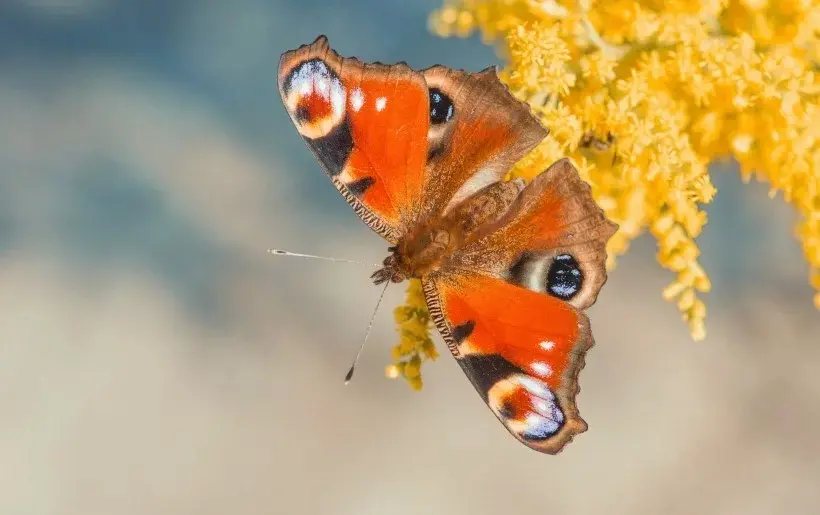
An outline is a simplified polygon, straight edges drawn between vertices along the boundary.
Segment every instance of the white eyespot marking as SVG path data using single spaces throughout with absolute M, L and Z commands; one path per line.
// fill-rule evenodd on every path
M 299 97 L 311 94 L 315 88 L 323 97 L 327 98 L 329 94 L 331 76 L 331 72 L 323 62 L 319 61 L 308 61 L 297 68 L 291 73 L 290 80 L 290 89 L 298 94 Z
M 496 382 L 488 392 L 488 403 L 491 408 L 510 430 L 524 439 L 539 440 L 549 438 L 560 430 L 565 418 L 554 393 L 549 388 L 546 383 L 536 377 L 519 374 L 515 374 Z
M 552 409 L 552 403 L 550 403 L 540 400 L 536 402 L 535 401 L 534 406 L 537 411 L 542 414 L 550 414 Z
M 529 414 L 526 419 L 526 428 L 525 435 L 532 438 L 545 438 L 556 432 L 558 430 L 560 422 L 553 419 L 535 414 Z
M 334 114 L 338 114 L 340 115 L 343 113 L 346 96 L 344 87 L 338 78 L 333 78 L 332 89 L 330 93 L 331 101 L 333 108 Z
M 316 90 L 317 90 L 323 98 L 328 98 L 330 94 L 330 84 L 329 80 L 325 77 L 320 77 L 315 83 Z
M 534 291 L 547 293 L 544 284 L 544 279 L 549 269 L 549 261 L 548 257 L 541 256 L 536 258 L 528 258 L 520 265 L 521 267 L 514 280 L 526 288 Z
M 346 100 L 346 92 L 344 86 L 336 75 L 324 62 L 317 60 L 312 60 L 303 63 L 292 71 L 288 80 L 288 90 L 286 102 L 289 112 L 300 133 L 307 138 L 316 139 L 326 135 L 343 120 Z
M 527 376 L 517 375 L 515 377 L 520 385 L 522 386 L 531 394 L 542 399 L 549 400 L 554 399 L 554 396 L 547 386 L 541 381 Z
M 385 109 L 387 101 L 386 97 L 380 97 L 376 99 L 375 106 L 377 111 L 380 112 Z
M 555 346 L 555 343 L 549 340 L 545 340 L 541 342 L 540 341 L 539 345 L 542 349 L 548 351 L 552 350 Z
M 573 285 L 566 285 L 558 284 L 551 287 L 551 291 L 562 298 L 572 296 L 578 289 Z
M 359 111 L 363 105 L 365 100 L 364 95 L 360 88 L 356 88 L 351 92 L 350 99 L 351 106 L 355 112 Z
M 540 439 L 541 438 L 546 438 L 555 433 L 559 429 L 561 421 L 557 421 L 551 418 L 545 417 L 535 414 L 531 414 L 527 416 L 525 423 L 526 427 L 524 434 L 525 437 Z
M 543 362 L 535 362 L 530 365 L 531 369 L 538 375 L 542 377 L 549 377 L 553 372 L 550 366 Z

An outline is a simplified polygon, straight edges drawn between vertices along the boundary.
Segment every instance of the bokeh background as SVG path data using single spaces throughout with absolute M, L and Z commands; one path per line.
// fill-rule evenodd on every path
M 477 70 L 499 60 L 479 39 L 441 40 L 426 32 L 426 17 L 439 0 L 173 0 L 2 0 L 0 4 L 0 511 L 0 515 L 263 514 L 481 514 L 514 513 L 602 514 L 814 514 L 820 509 L 820 315 L 812 308 L 805 264 L 792 234 L 794 214 L 760 184 L 742 185 L 731 162 L 714 166 L 717 195 L 700 246 L 713 281 L 706 342 L 692 343 L 675 307 L 662 301 L 660 291 L 671 276 L 655 264 L 653 243 L 640 239 L 620 261 L 591 315 L 598 344 L 589 354 L 578 405 L 591 428 L 556 458 L 538 454 L 515 442 L 489 412 L 448 354 L 426 369 L 422 393 L 382 376 L 395 336 L 390 310 L 403 298 L 403 288 L 390 288 L 353 384 L 343 388 L 342 379 L 379 294 L 362 266 L 270 257 L 268 246 L 372 262 L 384 256 L 386 244 L 362 225 L 322 173 L 290 124 L 278 97 L 275 74 L 279 54 L 325 33 L 342 54 L 421 67 L 438 63 Z

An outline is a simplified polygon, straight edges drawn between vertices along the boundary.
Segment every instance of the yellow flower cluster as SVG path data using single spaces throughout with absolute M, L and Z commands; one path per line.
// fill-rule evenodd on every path
M 427 308 L 420 280 L 411 280 L 407 289 L 406 304 L 398 307 L 394 311 L 394 316 L 400 335 L 400 343 L 392 348 L 392 358 L 394 363 L 386 367 L 386 375 L 391 378 L 403 377 L 414 390 L 420 390 L 423 385 L 421 375 L 422 362 L 428 359 L 434 360 L 438 357 L 438 353 L 430 336 L 430 318 Z
M 600 206 L 621 227 L 609 244 L 609 268 L 635 238 L 647 229 L 658 240 L 658 261 L 677 276 L 663 291 L 663 298 L 676 302 L 695 340 L 704 339 L 706 307 L 697 294 L 710 290 L 710 280 L 698 262 L 699 250 L 694 241 L 707 221 L 701 206 L 710 202 L 716 193 L 707 170 L 708 163 L 730 156 L 738 161 L 744 181 L 753 176 L 770 184 L 773 197 L 779 191 L 802 215 L 796 231 L 809 264 L 811 284 L 820 291 L 820 38 L 820 0 L 450 0 L 430 17 L 431 28 L 436 34 L 466 36 L 478 30 L 486 42 L 499 41 L 508 64 L 500 76 L 514 94 L 531 105 L 533 111 L 551 131 L 550 136 L 516 166 L 511 175 L 531 179 L 560 157 L 571 156 Z M 419 285 L 412 283 L 407 305 L 399 308 L 426 322 Z M 820 292 L 813 300 L 820 309 Z

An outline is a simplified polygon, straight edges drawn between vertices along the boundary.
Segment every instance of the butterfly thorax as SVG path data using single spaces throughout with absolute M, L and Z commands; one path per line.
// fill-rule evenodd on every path
M 409 233 L 395 245 L 388 248 L 390 255 L 383 261 L 384 267 L 371 276 L 376 285 L 387 281 L 400 282 L 410 278 L 423 278 L 440 268 L 446 259 L 458 246 L 459 240 L 463 240 L 463 236 L 456 226 L 448 224 L 446 220 L 435 220 L 430 224 L 424 225 Z
M 371 277 L 376 285 L 387 281 L 400 282 L 412 278 L 425 278 L 444 267 L 459 249 L 489 234 L 497 227 L 511 207 L 523 185 L 521 181 L 502 182 L 490 184 L 457 203 L 441 216 L 432 218 L 418 224 L 401 237 L 395 245 L 388 248 L 390 255 L 383 261 L 384 267 L 377 271 Z

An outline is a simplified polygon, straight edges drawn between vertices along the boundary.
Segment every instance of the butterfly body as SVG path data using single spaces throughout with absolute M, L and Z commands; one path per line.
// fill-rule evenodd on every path
M 558 453 L 573 436 L 587 429 L 576 408 L 577 378 L 593 340 L 585 310 L 594 303 L 605 280 L 606 242 L 616 229 L 591 198 L 590 189 L 567 159 L 559 160 L 530 182 L 503 179 L 511 167 L 549 133 L 524 104 L 513 97 L 491 68 L 475 74 L 439 66 L 416 72 L 405 64 L 385 65 L 341 57 L 322 38 L 282 55 L 279 69 L 280 94 L 293 123 L 334 184 L 364 222 L 391 244 L 383 266 L 371 276 L 376 284 L 420 278 L 430 315 L 456 360 L 488 406 L 512 435 L 529 447 L 545 453 Z
M 427 221 L 409 230 L 407 234 L 400 238 L 396 245 L 389 248 L 392 254 L 383 261 L 385 267 L 372 275 L 376 285 L 388 279 L 393 282 L 400 282 L 413 278 L 425 280 L 434 278 L 440 270 L 458 266 L 459 249 L 478 240 L 482 235 L 491 231 L 495 223 L 502 219 L 516 199 L 523 186 L 523 181 L 500 181 L 487 186 L 456 205 L 445 215 Z

